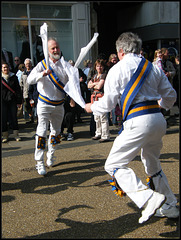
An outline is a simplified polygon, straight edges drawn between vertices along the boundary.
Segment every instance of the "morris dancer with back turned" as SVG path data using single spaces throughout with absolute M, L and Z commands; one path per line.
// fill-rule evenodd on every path
M 111 184 L 116 192 L 124 192 L 139 208 L 143 208 L 142 215 L 139 219 L 140 224 L 149 220 L 151 216 L 166 217 L 175 218 L 179 216 L 179 212 L 176 206 L 177 200 L 169 186 L 167 179 L 161 167 L 159 158 L 162 145 L 162 138 L 166 132 L 166 122 L 161 112 L 161 108 L 170 109 L 176 100 L 176 93 L 164 73 L 157 66 L 153 66 L 149 61 L 144 58 L 139 56 L 142 44 L 142 40 L 135 34 L 128 32 L 120 35 L 116 43 L 116 47 L 118 55 L 120 61 L 109 70 L 104 87 L 104 96 L 98 101 L 86 104 L 85 110 L 89 113 L 92 112 L 97 115 L 100 115 L 111 111 L 119 101 L 122 112 L 123 125 L 119 135 L 115 140 L 105 164 L 105 170 L 112 176 L 112 180 Z M 153 184 L 154 190 L 145 186 L 128 165 L 139 153 L 141 149 L 141 160 L 144 166 L 146 174 L 150 175 L 150 180 Z

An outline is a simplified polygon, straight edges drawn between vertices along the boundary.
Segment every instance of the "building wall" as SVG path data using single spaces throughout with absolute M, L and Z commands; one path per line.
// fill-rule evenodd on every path
M 89 4 L 79 3 L 78 4 L 74 4 L 72 7 L 73 26 L 73 33 L 74 39 L 73 43 L 74 49 L 74 59 L 77 59 L 79 55 L 80 51 L 81 48 L 86 46 L 92 37 L 90 31 L 90 13 Z M 90 58 L 90 51 L 86 56 L 85 58 Z
M 112 53 L 116 53 L 115 42 L 120 33 L 128 30 L 137 32 L 144 42 L 148 43 L 148 45 L 152 44 L 151 41 L 154 41 L 154 47 L 161 47 L 163 41 L 167 40 L 174 44 L 179 41 L 179 16 L 180 4 L 178 1 L 162 2 L 117 2 L 99 1 L 92 2 L 84 1 L 80 2 L 70 1 L 24 1 L 2 1 L 1 4 L 1 24 L 2 48 L 5 48 L 13 53 L 13 57 L 19 56 L 22 47 L 22 43 L 25 39 L 25 35 L 23 32 L 23 26 L 29 26 L 34 25 L 38 34 L 41 25 L 46 21 L 48 25 L 49 34 L 58 38 L 60 43 L 60 47 L 66 60 L 73 59 L 75 62 L 80 52 L 81 48 L 86 46 L 96 32 L 100 33 L 98 39 L 84 59 L 91 59 L 95 62 L 98 53 L 102 52 L 106 53 L 107 57 Z M 28 16 L 27 11 L 28 8 L 32 9 L 33 15 Z M 6 14 L 3 13 L 3 4 L 6 4 Z M 71 9 L 71 17 L 69 14 L 69 6 Z M 83 61 L 79 67 L 83 68 Z
M 98 31 L 100 34 L 98 45 L 99 52 L 105 52 L 108 59 L 110 53 L 116 52 L 115 43 L 117 39 L 120 34 L 126 31 L 131 31 L 136 33 L 140 36 L 143 41 L 143 46 L 147 51 L 152 61 L 153 53 L 156 49 L 163 47 L 171 47 L 177 49 L 176 53 L 179 52 L 179 34 L 180 24 L 179 20 L 180 10 L 180 3 L 177 1 L 165 1 L 161 2 L 153 1 L 155 2 L 150 1 L 146 2 L 141 1 L 133 2 L 129 1 L 125 1 L 109 2 L 110 1 L 102 2 L 101 1 L 97 3 L 94 3 L 94 8 L 97 13 L 98 23 Z
M 125 10 L 123 11 L 127 13 L 125 14 L 124 15 L 121 9 L 118 14 L 119 22 L 126 23 L 122 25 L 123 24 L 117 25 L 121 28 L 118 30 L 122 30 L 123 28 L 127 29 L 144 27 L 160 23 L 179 23 L 179 7 L 180 3 L 172 1 L 173 2 L 166 2 L 162 1 L 164 2 L 143 2 L 133 7 L 129 6 L 127 6 Z

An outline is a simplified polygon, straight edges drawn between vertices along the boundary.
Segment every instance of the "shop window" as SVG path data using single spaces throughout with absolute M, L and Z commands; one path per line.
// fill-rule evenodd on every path
M 6 49 L 6 50 L 11 52 L 13 55 L 13 57 L 18 56 L 20 56 L 22 49 L 22 44 L 24 40 L 28 38 L 27 37 L 24 31 L 24 27 L 26 24 L 26 26 L 28 25 L 28 21 L 12 20 L 2 20 L 1 28 L 2 40 L 1 39 L 2 48 Z
M 20 57 L 22 62 L 24 62 L 25 58 L 29 58 L 33 55 L 33 59 L 34 66 L 44 57 L 40 35 L 40 27 L 46 22 L 48 26 L 48 36 L 56 37 L 60 45 L 60 48 L 66 60 L 73 59 L 73 38 L 72 29 L 71 10 L 71 6 L 44 5 L 30 4 L 30 20 L 32 39 L 30 43 L 29 34 L 27 7 L 27 4 L 3 3 L 2 6 L 2 26 L 1 30 L 2 38 L 2 48 L 12 53 L 13 57 L 18 56 Z M 20 18 L 19 20 L 11 19 L 7 18 Z M 54 19 L 60 19 L 57 21 L 52 21 Z M 45 20 L 50 17 L 52 20 Z M 43 17 L 43 21 L 39 20 Z M 38 20 L 31 20 L 33 18 Z M 30 51 L 31 45 L 32 47 Z
M 71 8 L 70 6 L 66 6 L 48 5 L 30 5 L 30 14 L 31 18 L 54 18 L 71 19 Z
M 26 4 L 22 4 L 8 3 L 4 3 L 2 4 L 1 5 L 1 16 L 4 17 L 18 17 L 23 18 L 27 17 L 27 6 Z
M 59 43 L 61 52 L 66 60 L 73 59 L 73 45 L 72 26 L 72 22 L 56 21 L 48 21 L 43 21 L 31 21 L 32 48 L 33 59 L 34 65 L 44 58 L 42 46 L 41 39 L 38 35 L 40 35 L 40 27 L 46 22 L 48 26 L 48 37 L 55 37 Z M 31 58 L 29 38 L 28 21 L 12 20 L 2 20 L 2 26 L 1 30 L 2 32 L 2 47 L 8 51 L 12 52 L 13 58 L 18 55 L 23 63 L 26 58 Z
M 66 21 L 50 21 L 45 19 L 45 21 L 31 21 L 31 25 L 36 27 L 35 28 L 37 33 L 40 34 L 40 27 L 44 24 L 42 23 L 46 22 L 48 26 L 48 37 L 54 37 L 56 38 L 58 42 L 63 55 L 65 59 L 66 60 L 73 59 L 73 39 L 72 26 L 72 22 Z

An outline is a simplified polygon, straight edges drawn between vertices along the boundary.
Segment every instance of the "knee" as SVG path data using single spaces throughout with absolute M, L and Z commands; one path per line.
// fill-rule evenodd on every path
M 106 162 L 108 161 L 106 161 L 104 167 L 105 171 L 112 176 L 113 172 L 111 169 L 110 165 Z
M 37 136 L 37 148 L 40 149 L 44 150 L 46 146 L 46 138 L 45 137 Z

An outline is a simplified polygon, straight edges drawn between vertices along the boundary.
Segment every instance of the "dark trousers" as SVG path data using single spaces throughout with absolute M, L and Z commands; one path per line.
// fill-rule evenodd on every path
M 91 136 L 95 136 L 96 126 L 96 122 L 95 122 L 93 113 L 91 114 L 90 125 L 90 134 Z
M 8 131 L 8 122 L 10 123 L 13 130 L 19 130 L 18 124 L 17 113 L 17 103 L 13 101 L 8 102 L 2 101 L 2 132 Z
M 72 108 L 72 112 L 74 117 L 74 121 L 75 123 L 77 119 L 77 122 L 81 122 L 81 118 L 82 108 L 76 103 L 75 102 L 75 107 Z
M 68 112 L 66 113 L 65 113 L 61 128 L 61 131 L 63 134 L 64 128 L 67 128 L 67 133 L 73 133 L 74 118 L 73 114 L 72 112 Z

